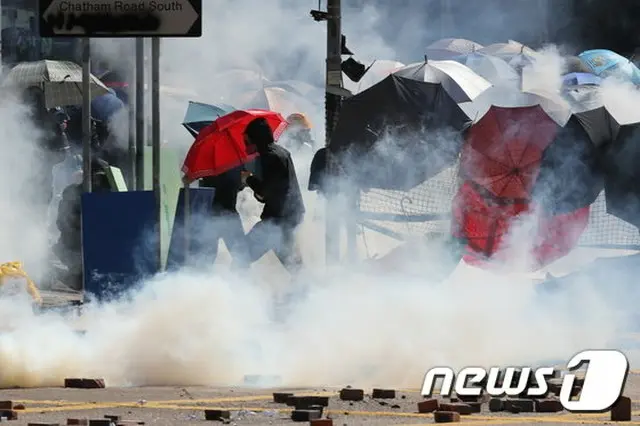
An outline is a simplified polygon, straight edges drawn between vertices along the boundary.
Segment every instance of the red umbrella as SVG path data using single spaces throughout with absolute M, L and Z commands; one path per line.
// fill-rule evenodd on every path
M 561 127 L 538 105 L 532 106 L 507 108 L 495 106 L 491 106 L 485 115 L 468 129 L 465 137 L 466 141 L 461 154 L 461 176 L 467 180 L 473 181 L 484 196 L 523 201 L 528 200 L 539 172 L 544 150 L 552 143 Z
M 494 261 L 506 262 L 509 252 L 505 251 L 504 240 L 509 234 L 512 223 L 522 215 L 536 210 L 536 204 L 526 201 L 518 201 L 511 203 L 500 203 L 488 200 L 479 193 L 471 182 L 465 182 L 460 188 L 453 202 L 453 235 L 467 242 L 467 255 L 463 258 L 467 263 L 477 266 L 485 266 Z M 533 261 L 531 267 L 536 270 L 568 254 L 577 244 L 588 223 L 590 209 L 588 206 L 570 213 L 552 216 L 548 215 L 537 217 L 537 232 L 533 241 L 524 242 L 530 245 L 530 252 Z
M 274 134 L 276 141 L 287 126 L 287 122 L 279 113 L 263 110 L 236 110 L 215 120 L 212 124 L 201 130 L 186 156 L 182 169 L 187 179 L 194 180 L 209 176 L 215 176 L 252 161 L 258 155 L 255 151 L 255 147 L 248 147 L 244 141 L 244 132 L 247 126 L 253 119 L 261 117 L 266 119 Z

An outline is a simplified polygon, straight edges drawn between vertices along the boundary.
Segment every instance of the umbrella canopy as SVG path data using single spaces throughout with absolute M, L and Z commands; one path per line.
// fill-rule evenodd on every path
M 612 51 L 604 49 L 598 49 L 594 50 L 589 50 L 581 53 L 579 57 L 590 69 L 595 74 L 601 77 L 613 76 L 628 80 L 637 85 L 640 85 L 640 71 L 631 60 L 620 55 Z
M 510 40 L 506 43 L 498 43 L 487 46 L 477 51 L 480 53 L 501 58 L 518 71 L 520 71 L 526 66 L 532 64 L 535 59 L 538 55 L 534 50 L 518 42 Z
M 182 124 L 190 134 L 196 137 L 203 128 L 211 124 L 214 120 L 235 110 L 233 107 L 225 104 L 213 105 L 197 102 L 189 101 L 186 113 Z
M 467 130 L 465 137 L 466 142 L 461 153 L 460 173 L 463 178 L 469 181 L 489 198 L 503 199 L 514 201 L 525 202 L 530 199 L 532 189 L 538 175 L 543 152 L 551 143 L 559 126 L 553 121 L 539 105 L 510 108 L 494 106 L 478 121 Z
M 215 176 L 238 167 L 251 161 L 258 155 L 252 147 L 248 147 L 244 141 L 244 131 L 246 127 L 253 119 L 261 117 L 267 120 L 274 134 L 274 138 L 278 138 L 287 126 L 286 120 L 277 112 L 262 110 L 236 110 L 215 120 L 212 124 L 201 130 L 186 156 L 182 169 L 188 179 L 194 180 L 209 176 Z
M 531 56 L 535 56 L 537 54 L 534 50 L 523 44 L 512 40 L 510 40 L 506 43 L 497 43 L 486 46 L 478 50 L 479 53 L 481 53 L 504 58 L 511 58 L 518 55 L 523 54 Z
M 500 58 L 477 52 L 456 57 L 451 59 L 466 66 L 479 75 L 494 85 L 499 85 L 516 86 L 520 81 L 520 76 L 514 68 L 509 65 L 506 61 Z
M 605 171 L 605 189 L 607 212 L 635 226 L 640 229 L 640 169 L 638 165 L 640 161 L 640 123 L 621 125 L 615 139 L 605 153 L 604 165 Z
M 458 132 L 468 123 L 468 118 L 445 88 L 444 84 L 433 82 L 424 82 L 423 77 L 417 74 L 418 79 L 407 78 L 394 73 L 368 89 L 343 101 L 339 119 L 329 145 L 331 151 L 340 153 L 351 175 L 364 187 L 387 189 L 405 189 L 413 187 L 438 173 L 457 159 L 461 141 Z
M 19 63 L 10 70 L 3 82 L 3 86 L 10 86 L 23 89 L 31 87 L 40 87 L 44 93 L 45 105 L 48 109 L 60 106 L 66 106 L 82 104 L 82 68 L 73 62 L 44 60 L 43 61 Z M 108 88 L 95 76 L 91 75 L 91 99 L 110 93 Z
M 405 65 L 403 63 L 393 60 L 376 60 L 365 63 L 368 70 L 364 75 L 359 82 L 352 82 L 349 78 L 343 77 L 344 88 L 348 90 L 353 94 L 357 94 L 367 89 L 385 78 L 393 72 Z
M 504 202 L 526 202 L 533 198 L 542 203 L 546 211 L 556 214 L 569 212 L 591 204 L 603 188 L 602 176 L 599 172 L 600 151 L 610 140 L 614 127 L 605 108 L 573 110 L 568 102 L 558 103 L 556 99 L 552 100 L 531 94 L 517 93 L 510 99 L 522 101 L 491 106 L 465 133 L 466 142 L 462 151 L 460 172 L 462 177 L 470 181 L 478 191 L 488 198 L 498 199 Z
M 590 85 L 600 85 L 602 81 L 602 78 L 590 73 L 580 73 L 575 72 L 563 75 L 563 85 L 567 86 Z
M 399 69 L 393 73 L 397 76 L 433 84 L 441 85 L 454 102 L 459 103 L 472 101 L 491 86 L 489 82 L 475 73 L 467 67 L 457 62 L 456 61 L 427 61 L 408 65 Z
M 517 90 L 512 87 L 502 86 L 495 86 L 486 90 L 471 102 L 460 103 L 460 107 L 474 122 L 479 120 L 494 106 L 498 107 L 511 108 L 524 107 L 538 105 L 559 125 L 564 125 L 568 120 L 571 114 L 569 103 L 559 95 L 551 94 L 544 95 Z
M 310 113 L 318 109 L 309 99 L 295 91 L 288 90 L 282 87 L 270 86 L 266 86 L 257 90 L 248 92 L 238 98 L 239 104 L 242 108 L 251 109 L 263 109 L 276 111 L 286 116 L 295 113 L 301 112 Z
M 427 47 L 425 53 L 429 60 L 448 60 L 460 55 L 465 55 L 479 50 L 483 48 L 483 46 L 475 42 L 466 39 L 454 38 L 444 38 L 433 43 Z
M 452 232 L 454 236 L 461 239 L 467 243 L 467 254 L 463 258 L 467 263 L 480 267 L 487 266 L 495 261 L 513 264 L 513 260 L 508 257 L 513 254 L 508 247 L 520 242 L 507 239 L 512 234 L 513 224 L 524 215 L 537 211 L 536 204 L 526 201 L 519 201 L 507 204 L 495 202 L 481 195 L 470 182 L 465 182 L 460 188 L 453 200 L 453 211 Z M 523 245 L 528 246 L 530 258 L 525 267 L 530 270 L 537 270 L 566 255 L 576 246 L 581 235 L 588 225 L 590 207 L 589 206 L 562 215 L 535 214 L 534 219 L 536 221 L 535 232 L 530 241 L 522 241 Z M 520 253 L 516 248 L 516 254 Z
M 591 68 L 584 63 L 578 56 L 569 56 L 565 58 L 565 71 L 567 74 L 576 73 L 592 73 Z

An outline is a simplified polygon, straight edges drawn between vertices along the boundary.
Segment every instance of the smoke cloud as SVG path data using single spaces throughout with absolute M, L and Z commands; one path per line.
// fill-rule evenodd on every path
M 162 273 L 120 301 L 86 304 L 80 317 L 77 312 L 34 313 L 26 296 L 0 297 L 0 386 L 55 386 L 68 376 L 100 376 L 110 385 L 183 385 L 242 384 L 244 374 L 281 375 L 283 385 L 342 385 L 346 384 L 419 387 L 426 369 L 435 365 L 518 365 L 568 359 L 576 350 L 612 346 L 628 327 L 628 317 L 618 315 L 614 300 L 600 298 L 599 283 L 586 279 L 553 294 L 541 294 L 533 277 L 513 269 L 483 270 L 460 263 L 448 244 L 448 220 L 440 220 L 438 231 L 425 236 L 430 227 L 405 223 L 413 237 L 406 245 L 361 227 L 357 240 L 360 256 L 368 260 L 329 268 L 320 265 L 324 250 L 323 198 L 305 191 L 308 215 L 299 235 L 308 267 L 293 283 L 270 253 L 254 265 L 249 276 L 229 272 L 223 256 L 210 268 Z M 262 86 L 262 80 L 302 80 L 321 87 L 324 73 L 325 26 L 308 18 L 308 9 L 317 5 L 284 0 L 259 3 L 244 1 L 205 1 L 203 38 L 191 40 L 163 40 L 161 67 L 162 86 L 162 137 L 170 147 L 186 152 L 193 140 L 180 126 L 187 100 L 232 103 Z M 436 18 L 432 10 L 416 12 L 411 2 L 398 2 L 392 6 L 355 2 L 345 10 L 344 30 L 350 47 L 359 57 L 418 62 L 427 43 L 445 34 L 445 29 L 429 32 L 420 13 Z M 27 126 L 17 125 L 26 119 L 24 109 L 0 106 L 3 122 L 1 142 L 9 156 L 0 170 L 6 243 L 0 244 L 3 257 L 24 259 L 31 266 L 39 263 L 41 234 L 35 230 L 28 203 L 18 201 L 27 178 L 21 171 L 33 166 L 24 154 L 34 136 Z M 456 34 L 487 43 L 518 39 L 524 42 L 522 22 L 531 23 L 529 19 L 510 20 L 506 12 L 486 7 L 467 30 L 454 21 Z M 553 46 L 544 51 L 531 80 L 547 91 L 557 91 L 563 61 Z M 408 193 L 419 193 L 409 210 L 423 213 L 435 206 L 418 203 L 423 190 L 441 191 L 439 212 L 449 212 L 456 185 L 455 165 L 443 171 L 441 187 L 424 185 Z M 531 227 L 525 218 L 509 236 L 516 267 L 530 262 Z M 132 58 L 130 41 L 95 41 L 94 52 L 109 58 Z M 318 143 L 324 142 L 322 92 L 308 101 L 316 107 L 308 111 Z M 239 206 L 247 229 L 256 221 L 260 209 L 249 192 L 243 192 Z M 295 289 L 290 313 L 283 322 L 274 322 L 274 308 L 284 292 Z M 397 208 L 406 194 L 374 190 L 361 200 L 386 200 Z M 303 189 L 311 155 L 295 158 Z M 444 145 L 455 137 L 449 130 L 432 136 Z M 536 11 L 542 16 L 547 8 L 537 5 Z M 576 249 L 577 257 L 593 256 Z M 388 207 L 381 201 L 376 204 L 381 211 Z M 24 140 L 24 152 L 15 148 Z M 523 5 L 516 15 L 527 13 Z
M 47 204 L 42 202 L 40 194 L 48 190 L 47 185 L 51 185 L 51 179 L 42 179 L 43 156 L 38 147 L 43 135 L 34 128 L 32 118 L 33 111 L 25 105 L 17 94 L 5 92 L 0 100 L 0 116 L 3 124 L 0 128 L 0 148 L 1 152 L 0 183 L 0 221 L 3 231 L 3 238 L 0 244 L 0 263 L 15 261 L 23 262 L 25 267 L 34 278 L 42 276 L 46 270 L 48 243 L 48 230 L 46 225 L 47 213 Z

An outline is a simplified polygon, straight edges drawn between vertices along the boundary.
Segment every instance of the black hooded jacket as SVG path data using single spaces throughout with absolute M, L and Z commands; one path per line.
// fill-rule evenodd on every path
M 284 148 L 274 143 L 273 134 L 266 120 L 259 118 L 251 122 L 244 133 L 249 137 L 251 143 L 255 144 L 258 152 L 262 173 L 262 179 L 251 175 L 247 180 L 247 184 L 265 205 L 260 219 L 272 219 L 283 222 L 289 225 L 295 226 L 301 223 L 305 212 L 304 205 L 295 169 L 290 152 Z
M 224 214 L 237 214 L 237 209 L 236 207 L 238 194 L 243 188 L 241 183 L 240 168 L 236 168 L 217 176 L 207 177 L 203 178 L 200 182 L 200 187 L 215 188 L 214 198 L 212 204 L 213 213 L 217 215 Z

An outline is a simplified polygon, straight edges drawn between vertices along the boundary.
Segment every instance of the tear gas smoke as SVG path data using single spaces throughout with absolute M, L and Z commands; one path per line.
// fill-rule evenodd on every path
M 46 223 L 47 213 L 47 205 L 41 202 L 40 194 L 50 189 L 51 179 L 42 179 L 43 156 L 37 146 L 42 135 L 32 124 L 32 110 L 21 102 L 15 94 L 4 93 L 0 101 L 0 115 L 2 123 L 0 130 L 1 163 L 0 172 L 0 199 L 3 207 L 0 211 L 0 221 L 3 231 L 0 246 L 0 262 L 21 261 L 34 279 L 41 276 L 45 272 L 48 247 L 48 235 Z
M 0 337 L 0 387 L 58 385 L 68 376 L 103 376 L 109 385 L 182 385 L 241 384 L 243 374 L 281 374 L 284 385 L 345 385 L 418 386 L 427 368 L 434 365 L 508 365 L 534 363 L 548 359 L 565 360 L 576 351 L 591 347 L 609 347 L 628 325 L 613 307 L 615 301 L 603 301 L 594 289 L 603 283 L 579 283 L 575 291 L 562 291 L 546 297 L 537 293 L 530 277 L 508 271 L 485 271 L 447 260 L 440 240 L 430 243 L 420 237 L 413 244 L 420 249 L 409 250 L 385 264 L 375 261 L 326 269 L 310 264 L 296 283 L 290 283 L 270 254 L 254 266 L 249 277 L 234 275 L 218 264 L 214 270 L 190 270 L 161 274 L 145 283 L 142 289 L 117 302 L 87 305 L 81 318 L 71 313 L 33 314 L 26 298 L 0 298 L 0 323 L 7 327 Z M 273 1 L 261 6 L 252 1 L 249 15 L 245 1 L 205 4 L 204 33 L 202 40 L 163 40 L 162 81 L 197 92 L 203 102 L 216 103 L 225 89 L 213 76 L 222 70 L 257 62 L 265 76 L 277 73 L 291 79 L 313 80 L 324 69 L 324 28 L 307 17 L 308 10 L 297 2 Z M 383 21 L 384 14 L 369 4 L 357 14 L 347 11 L 346 25 L 352 49 L 364 49 L 363 56 L 394 59 L 395 45 L 386 45 L 369 24 Z M 28 208 L 20 209 L 11 200 L 19 200 L 16 194 L 5 203 L 7 242 L 4 246 L 7 257 L 32 256 L 32 237 L 10 234 L 22 224 L 33 227 Z M 163 137 L 186 150 L 192 140 L 180 127 L 186 101 L 173 109 L 163 97 Z M 313 221 L 315 195 L 307 195 L 307 219 L 299 236 L 306 254 L 324 252 L 323 225 Z M 301 288 L 307 293 L 295 303 L 286 322 L 275 324 L 270 316 L 280 288 Z M 365 230 L 358 239 L 361 250 L 366 243 L 382 255 L 396 244 Z M 8 194 L 13 186 L 8 182 L 22 183 L 12 165 L 3 168 L 7 178 L 0 181 Z M 22 127 L 11 133 L 2 125 L 9 153 L 14 153 Z M 527 263 L 528 252 L 520 250 L 523 237 L 515 232 L 516 264 Z M 306 111 L 318 128 L 323 121 L 321 98 L 317 99 L 318 111 Z M 441 283 L 435 271 L 455 272 Z M 542 74 L 542 82 L 556 81 L 554 75 Z M 315 136 L 322 142 L 324 132 L 319 128 Z M 74 332 L 77 327 L 87 331 L 82 337 Z M 306 186 L 306 179 L 300 175 L 301 186 Z M 298 168 L 309 169 L 299 161 Z

